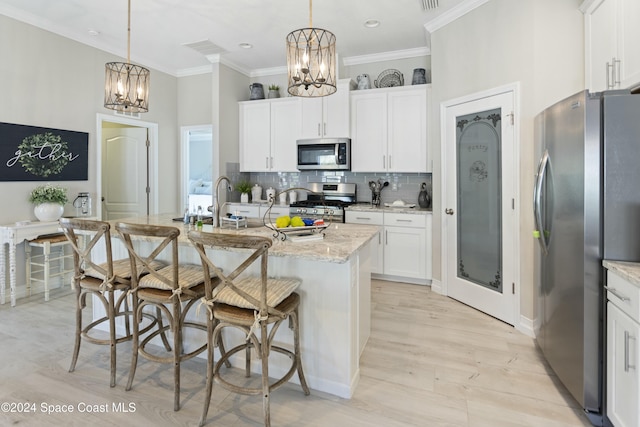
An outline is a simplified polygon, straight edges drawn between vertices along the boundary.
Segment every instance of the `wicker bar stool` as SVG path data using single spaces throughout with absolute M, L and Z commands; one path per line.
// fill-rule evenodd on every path
M 300 346 L 298 312 L 300 297 L 294 290 L 299 286 L 300 280 L 291 278 L 268 278 L 267 272 L 268 260 L 268 249 L 273 244 L 271 240 L 263 237 L 216 234 L 199 231 L 191 231 L 188 235 L 200 255 L 205 273 L 205 278 L 215 271 L 219 279 L 215 289 L 211 280 L 205 280 L 206 300 L 215 322 L 208 322 L 208 359 L 206 393 L 200 426 L 205 424 L 211 397 L 213 381 L 232 392 L 248 395 L 262 395 L 263 401 L 264 425 L 270 427 L 270 392 L 287 383 L 296 371 L 305 396 L 310 394 L 303 372 L 300 353 Z M 255 349 L 257 356 L 261 361 L 261 387 L 248 387 L 232 383 L 224 378 L 220 371 L 222 365 L 228 363 L 229 358 L 236 353 L 245 351 L 245 376 L 250 377 L 251 349 Z M 246 249 L 252 252 L 233 271 L 225 275 L 214 259 L 206 255 L 205 247 L 224 249 Z M 226 327 L 238 328 L 246 334 L 247 340 L 225 352 L 221 348 L 221 358 L 214 364 L 214 343 L 219 342 L 221 331 Z M 269 357 L 271 350 L 288 356 L 292 362 L 290 368 L 284 376 L 271 383 L 269 381 Z M 287 318 L 294 337 L 294 351 L 273 344 L 273 340 L 280 324 Z M 241 275 L 252 264 L 260 261 L 260 276 Z
M 130 288 L 131 275 L 129 258 L 113 261 L 112 257 L 110 227 L 109 223 L 100 221 L 83 219 L 61 218 L 59 222 L 73 250 L 74 268 L 74 284 L 76 295 L 76 325 L 74 350 L 69 372 L 75 371 L 82 339 L 98 345 L 110 345 L 110 386 L 115 387 L 116 365 L 116 345 L 132 339 L 129 320 L 132 313 L 128 310 L 127 294 Z M 106 314 L 83 327 L 82 320 L 82 311 L 86 306 L 86 296 L 95 296 L 102 304 Z M 109 338 L 98 338 L 94 328 L 107 323 Z M 116 318 L 123 318 L 126 332 L 118 336 L 116 325 Z M 97 252 L 104 252 L 98 255 L 106 256 L 106 262 L 97 265 L 92 260 Z M 157 322 L 152 316 L 147 315 L 148 323 L 144 330 L 150 329 Z M 162 263 L 153 263 L 152 268 L 162 268 Z M 86 236 L 91 236 L 90 241 L 86 242 Z
M 126 390 L 131 390 L 136 370 L 138 355 L 155 362 L 174 364 L 174 412 L 180 409 L 180 363 L 194 357 L 203 352 L 207 348 L 207 343 L 187 353 L 183 352 L 183 328 L 193 328 L 207 331 L 207 325 L 187 320 L 187 315 L 196 303 L 205 295 L 204 272 L 200 265 L 180 264 L 178 257 L 178 237 L 181 231 L 176 227 L 121 223 L 116 223 L 115 228 L 122 236 L 130 257 L 133 272 L 131 290 L 138 297 L 133 300 L 134 321 L 133 326 L 133 353 L 130 372 Z M 167 325 L 161 326 L 140 340 L 141 333 L 136 326 L 145 306 L 152 306 L 161 312 L 168 321 Z M 136 274 L 138 265 L 146 267 L 152 264 L 166 249 L 170 253 L 171 261 L 163 268 L 141 277 Z M 166 347 L 171 354 L 164 356 L 154 354 L 148 344 L 160 334 Z M 164 335 L 169 330 L 173 335 L 173 347 L 172 351 Z M 144 244 L 136 249 L 132 239 L 144 238 Z

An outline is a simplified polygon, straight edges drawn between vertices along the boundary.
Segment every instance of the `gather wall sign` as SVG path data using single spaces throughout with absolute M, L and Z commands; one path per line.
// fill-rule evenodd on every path
M 88 180 L 88 133 L 7 123 L 0 122 L 0 181 L 57 181 Z

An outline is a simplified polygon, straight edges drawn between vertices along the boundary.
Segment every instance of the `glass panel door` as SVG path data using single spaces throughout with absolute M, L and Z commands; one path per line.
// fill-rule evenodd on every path
M 459 278 L 498 292 L 502 294 L 502 230 L 501 133 L 501 108 L 456 117 L 457 185 L 457 274 Z

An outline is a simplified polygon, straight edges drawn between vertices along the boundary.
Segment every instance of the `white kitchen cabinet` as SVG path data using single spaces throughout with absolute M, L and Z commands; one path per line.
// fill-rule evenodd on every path
M 430 85 L 418 85 L 393 88 L 364 90 L 353 92 L 351 98 L 352 172 L 414 172 L 423 173 L 429 171 L 427 132 L 427 96 Z
M 426 215 L 384 213 L 384 274 L 395 276 L 409 277 L 419 279 L 426 279 L 427 246 L 426 241 Z
M 384 252 L 383 237 L 383 225 L 384 223 L 383 212 L 352 211 L 348 210 L 345 213 L 345 222 L 350 223 L 372 225 L 381 226 L 376 236 L 372 242 L 371 265 L 371 273 L 380 274 L 384 274 L 383 266 Z
M 606 378 L 607 408 L 607 416 L 615 427 L 634 427 L 640 425 L 640 372 L 640 342 L 640 288 L 615 274 L 608 271 L 607 276 L 607 344 L 606 349 L 607 355 Z
M 399 213 L 386 210 L 370 210 L 348 209 L 345 213 L 345 219 L 347 223 L 376 225 L 381 226 L 377 242 L 373 244 L 371 272 L 380 278 L 391 280 L 402 280 L 417 283 L 424 284 L 431 280 L 432 274 L 432 263 L 431 259 L 432 247 L 432 218 L 432 214 Z
M 350 135 L 350 112 L 349 107 L 350 91 L 354 84 L 349 78 L 338 81 L 337 90 L 333 95 L 315 98 L 303 98 L 300 103 L 301 107 L 302 139 L 319 138 L 348 138 Z
M 239 102 L 240 116 L 240 172 L 297 172 L 296 142 L 301 136 L 300 101 L 297 97 L 277 99 Z
M 581 9 L 585 16 L 585 76 L 587 88 L 592 92 L 610 89 L 617 89 L 634 87 L 640 84 L 640 28 L 637 24 L 637 20 L 640 15 L 640 3 L 636 0 L 588 0 L 582 3 Z

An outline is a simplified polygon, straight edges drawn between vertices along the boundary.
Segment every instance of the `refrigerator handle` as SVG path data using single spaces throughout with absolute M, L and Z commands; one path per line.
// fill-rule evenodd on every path
M 541 200 L 543 188 L 542 188 L 549 160 L 549 155 L 546 149 L 538 165 L 538 170 L 534 187 L 534 198 L 533 202 L 534 212 L 534 220 L 540 246 L 544 255 L 547 255 L 548 251 L 548 247 L 545 233 L 542 221 Z

